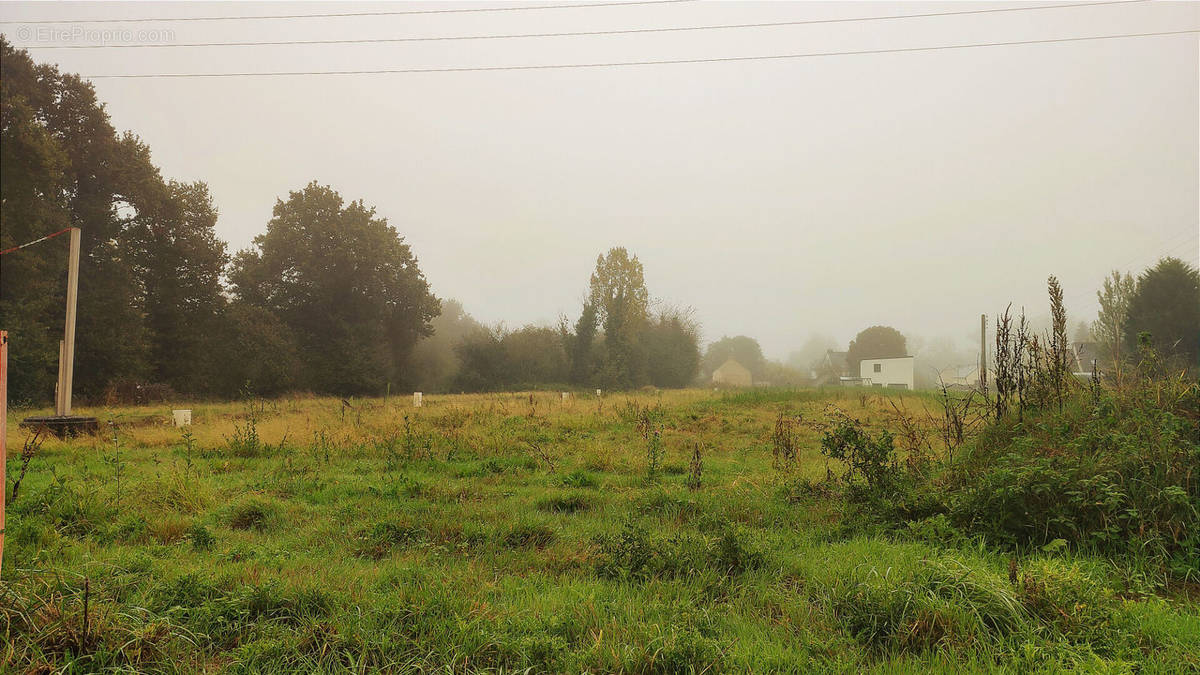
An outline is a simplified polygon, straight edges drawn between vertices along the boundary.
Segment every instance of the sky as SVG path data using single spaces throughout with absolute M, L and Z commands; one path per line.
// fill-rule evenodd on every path
M 275 201 L 315 180 L 374 207 L 406 238 L 438 297 L 459 299 L 478 320 L 515 327 L 576 317 L 597 255 L 623 245 L 640 258 L 652 297 L 694 308 L 706 341 L 740 333 L 757 338 L 769 357 L 784 358 L 814 332 L 845 342 L 866 326 L 885 323 L 913 335 L 974 339 L 981 313 L 995 315 L 1009 303 L 1044 315 L 1048 274 L 1062 280 L 1071 323 L 1096 317 L 1095 291 L 1113 268 L 1136 273 L 1168 254 L 1200 265 L 1200 38 L 1195 34 L 946 50 L 726 62 L 567 69 L 260 77 L 91 79 L 116 128 L 140 135 L 166 178 L 207 182 L 220 214 L 216 231 L 236 252 L 265 230 Z M 249 20 L 83 23 L 87 19 L 167 18 L 530 7 L 538 2 L 374 3 L 5 3 L 0 6 L 0 31 L 38 60 L 83 75 L 365 70 L 626 62 L 857 51 L 1200 29 L 1200 3 L 1130 2 L 1033 10 L 1034 3 L 681 2 L 505 11 Z M 54 45 L 326 40 L 594 31 L 887 16 L 1014 7 L 1014 12 L 664 33 L 330 45 L 50 49 Z

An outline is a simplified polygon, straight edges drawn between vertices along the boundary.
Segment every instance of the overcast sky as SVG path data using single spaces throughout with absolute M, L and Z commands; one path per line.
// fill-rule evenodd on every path
M 1073 321 L 1095 318 L 1095 288 L 1113 267 L 1136 272 L 1168 253 L 1198 263 L 1200 39 L 1186 35 L 937 51 L 701 64 L 523 71 L 268 77 L 92 80 L 116 127 L 140 135 L 166 177 L 207 182 L 221 214 L 216 230 L 237 251 L 264 230 L 276 200 L 314 179 L 377 208 L 411 244 L 437 296 L 459 298 L 471 314 L 486 322 L 552 322 L 560 312 L 575 317 L 597 254 L 622 245 L 641 257 L 652 296 L 695 308 L 707 340 L 742 333 L 759 339 L 769 356 L 783 357 L 815 330 L 846 341 L 869 324 L 890 324 L 907 333 L 967 340 L 983 312 L 994 314 L 1010 301 L 1044 314 L 1046 275 L 1060 276 Z M 580 63 L 831 52 L 1200 29 L 1200 3 L 1139 2 L 1016 12 L 680 33 L 376 44 L 79 50 L 33 49 L 34 58 L 82 75 L 350 70 Z M 682 2 L 670 4 L 372 17 L 52 25 L 56 28 L 166 30 L 165 42 L 320 40 L 603 30 L 858 17 L 1037 5 L 937 3 Z M 537 5 L 492 3 L 3 3 L 4 21 L 320 13 Z M 89 36 L 46 36 L 47 24 L 5 23 L 1 29 L 18 47 L 90 43 Z

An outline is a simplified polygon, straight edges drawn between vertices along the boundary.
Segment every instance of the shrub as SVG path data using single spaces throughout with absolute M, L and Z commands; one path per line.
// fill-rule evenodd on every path
M 843 480 L 850 486 L 864 485 L 867 490 L 877 492 L 891 487 L 898 470 L 892 433 L 885 430 L 876 435 L 872 435 L 863 429 L 858 421 L 844 414 L 839 414 L 830 428 L 826 430 L 821 440 L 821 451 L 824 456 L 844 462 L 847 466 Z
M 1185 392 L 1166 408 L 1142 392 L 1105 392 L 1095 405 L 1081 395 L 1064 405 L 1062 413 L 1053 408 L 1027 412 L 1025 421 L 1000 420 L 987 429 L 949 470 L 943 487 L 954 525 L 985 534 L 994 541 L 1017 546 L 1040 546 L 1059 538 L 1075 546 L 1110 554 L 1147 555 L 1171 563 L 1175 574 L 1200 576 L 1200 484 L 1194 479 L 1195 467 L 1200 465 L 1200 439 L 1196 438 L 1195 412 L 1187 410 L 1195 393 Z

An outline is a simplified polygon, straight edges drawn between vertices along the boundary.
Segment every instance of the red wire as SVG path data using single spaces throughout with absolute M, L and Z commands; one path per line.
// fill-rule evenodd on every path
M 4 255 L 58 236 L 69 231 L 73 228 L 65 228 L 59 231 L 40 238 L 11 248 L 0 251 L 0 255 Z

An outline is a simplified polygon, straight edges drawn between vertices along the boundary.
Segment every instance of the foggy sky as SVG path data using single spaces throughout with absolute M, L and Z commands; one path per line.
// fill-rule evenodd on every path
M 1059 275 L 1072 322 L 1095 317 L 1095 290 L 1111 268 L 1136 272 L 1168 253 L 1198 264 L 1200 39 L 1188 35 L 1074 43 L 754 62 L 537 71 L 250 78 L 93 80 L 117 130 L 132 130 L 149 145 L 166 178 L 207 181 L 221 215 L 216 230 L 235 252 L 264 230 L 276 200 L 314 179 L 377 208 L 408 240 L 438 297 L 458 298 L 476 319 L 513 326 L 577 315 L 595 257 L 612 245 L 624 245 L 641 258 L 652 297 L 695 307 L 706 340 L 742 333 L 759 339 L 769 357 L 784 357 L 814 331 L 846 341 L 866 325 L 890 324 L 907 333 L 968 340 L 983 313 L 995 314 L 1010 302 L 1044 314 L 1046 275 Z M 31 51 L 33 58 L 81 74 L 328 70 L 623 61 L 876 49 L 1200 28 L 1200 4 L 1135 3 L 982 15 L 667 34 L 360 45 Z M 415 16 L 134 24 L 134 29 L 172 28 L 175 42 L 352 38 L 593 30 L 884 15 L 1014 6 L 1010 3 L 700 3 Z M 432 3 L 4 3 L 0 19 L 13 20 L 344 12 L 446 7 Z M 20 37 L 20 23 L 0 26 L 18 48 L 44 44 Z

